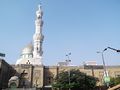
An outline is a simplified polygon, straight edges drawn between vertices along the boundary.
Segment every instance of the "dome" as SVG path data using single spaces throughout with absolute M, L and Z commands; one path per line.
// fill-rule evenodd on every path
M 33 51 L 33 46 L 31 42 L 30 44 L 28 44 L 24 49 L 23 47 L 22 54 L 31 54 Z
M 18 80 L 18 76 L 12 76 L 9 80 L 9 81 L 13 81 Z

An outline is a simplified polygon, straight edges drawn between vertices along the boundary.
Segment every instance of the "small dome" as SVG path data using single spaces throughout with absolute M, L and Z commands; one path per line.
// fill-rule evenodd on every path
M 24 49 L 23 47 L 22 54 L 31 54 L 33 51 L 33 46 L 31 42 L 30 44 L 28 44 Z
M 9 81 L 13 81 L 18 80 L 18 76 L 12 76 L 9 80 Z

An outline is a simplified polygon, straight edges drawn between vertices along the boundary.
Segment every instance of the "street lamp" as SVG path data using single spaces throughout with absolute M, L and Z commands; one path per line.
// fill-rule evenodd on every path
M 114 48 L 108 47 L 108 49 L 115 50 L 113 51 L 120 52 L 120 50 Z
M 68 65 L 69 65 L 71 61 L 69 57 L 71 54 L 72 53 L 68 53 L 67 55 L 66 53 L 67 58 L 66 62 L 68 67 Z M 70 86 L 70 70 L 69 68 L 68 73 L 69 85 Z M 71 88 L 69 86 L 69 90 L 71 90 Z
M 106 52 L 107 48 L 106 48 L 101 52 L 98 51 L 97 53 L 101 53 L 102 57 L 103 67 L 105 73 L 105 77 L 106 75 L 107 77 L 106 68 L 104 57 L 104 54 L 103 54 L 105 50 Z
M 66 62 L 70 62 L 70 57 L 68 57 L 72 54 L 71 53 L 67 53 L 69 54 L 66 54 L 67 58 Z
M 108 73 L 106 69 L 105 61 L 104 58 L 104 54 L 103 54 L 105 50 L 106 52 L 107 48 L 105 48 L 102 52 L 98 52 L 96 53 L 101 53 L 102 57 L 103 66 L 104 72 L 104 80 L 107 85 L 108 88 L 109 86 L 109 80 Z

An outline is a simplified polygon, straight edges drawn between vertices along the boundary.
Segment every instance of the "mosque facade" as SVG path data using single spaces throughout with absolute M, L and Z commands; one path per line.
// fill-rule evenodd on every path
M 69 66 L 65 63 L 60 65 L 52 66 L 45 66 L 43 63 L 43 53 L 42 46 L 44 38 L 44 36 L 42 33 L 43 20 L 42 19 L 43 13 L 42 8 L 39 4 L 38 10 L 36 12 L 35 28 L 35 32 L 33 36 L 33 42 L 28 44 L 25 48 L 23 48 L 22 52 L 19 59 L 17 60 L 15 65 L 10 65 L 9 67 L 13 66 L 11 67 L 13 68 L 9 70 L 9 68 L 5 68 L 9 65 L 5 63 L 1 63 L 4 61 L 0 61 L 0 73 L 7 73 L 6 70 L 8 69 L 9 73 L 9 79 L 6 80 L 8 87 L 12 85 L 16 85 L 21 88 L 23 87 L 30 88 L 34 87 L 43 88 L 52 88 L 52 86 L 51 86 L 54 81 L 54 79 L 59 73 L 60 72 L 64 70 L 68 71 L 72 69 L 76 69 L 80 70 L 80 71 L 92 76 L 99 78 L 99 80 L 98 85 L 102 85 L 103 83 L 104 69 L 102 68 L 98 68 L 102 66 L 96 65 L 88 66 L 86 67 L 85 65 L 81 66 Z M 120 76 L 120 66 L 108 66 L 106 67 L 110 77 L 115 77 Z M 0 74 L 0 80 L 2 80 L 4 76 L 3 74 Z M 14 73 L 10 73 L 10 72 L 14 71 Z M 1 85 L 3 84 L 1 83 L 0 83 Z

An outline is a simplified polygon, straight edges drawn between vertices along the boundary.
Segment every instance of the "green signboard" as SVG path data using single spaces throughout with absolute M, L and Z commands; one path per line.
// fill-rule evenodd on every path
M 109 76 L 105 76 L 104 79 L 105 83 L 109 83 L 110 81 L 110 77 Z

